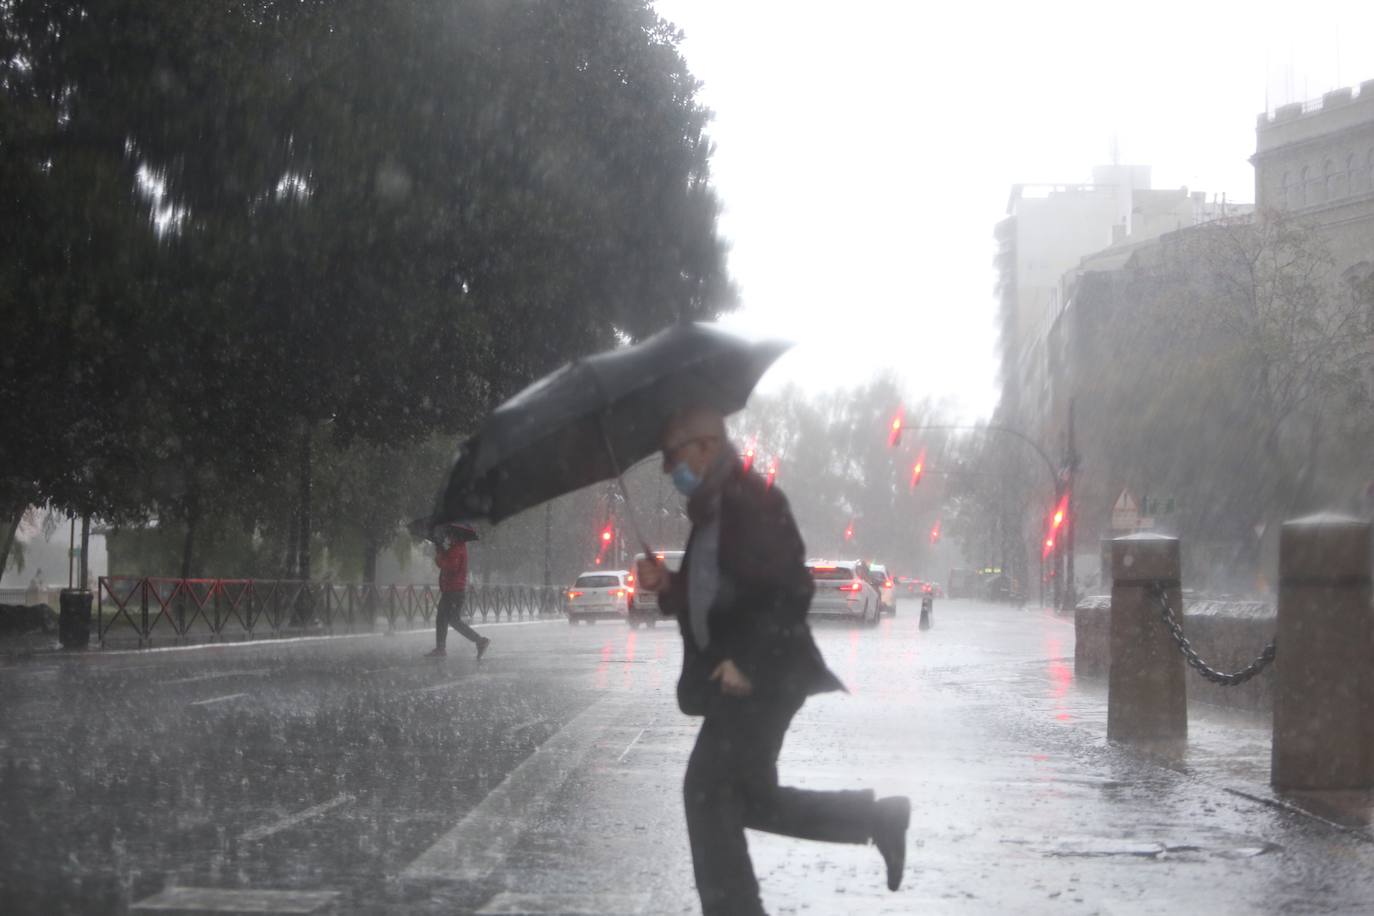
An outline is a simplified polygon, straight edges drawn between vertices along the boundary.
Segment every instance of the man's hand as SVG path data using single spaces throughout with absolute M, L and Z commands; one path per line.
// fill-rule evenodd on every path
M 752 693 L 752 683 L 738 668 L 732 660 L 726 659 L 717 666 L 711 675 L 710 680 L 719 681 L 723 693 L 730 696 L 747 697 Z
M 649 592 L 658 593 L 668 586 L 668 574 L 665 568 L 653 558 L 645 558 L 637 561 L 636 568 L 636 576 L 640 588 Z

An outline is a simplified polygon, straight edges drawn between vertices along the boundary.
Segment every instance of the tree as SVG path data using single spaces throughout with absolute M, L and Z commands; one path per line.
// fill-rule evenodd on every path
M 708 317 L 732 305 L 708 171 L 707 115 L 676 46 L 681 36 L 640 1 L 490 4 L 481 0 L 246 0 L 212 5 L 146 0 L 13 0 L 0 6 L 0 186 L 7 203 L 0 260 L 0 324 L 15 332 L 4 369 L 23 383 L 5 388 L 0 406 L 32 435 L 0 446 L 0 507 L 11 519 L 35 500 L 184 526 L 183 572 L 208 524 L 265 533 L 288 526 L 297 570 L 308 575 L 319 433 L 330 456 L 372 446 L 397 452 L 437 432 L 458 435 L 499 398 L 570 358 L 683 318 Z M 279 484 L 288 473 L 297 481 L 296 510 L 283 522 Z

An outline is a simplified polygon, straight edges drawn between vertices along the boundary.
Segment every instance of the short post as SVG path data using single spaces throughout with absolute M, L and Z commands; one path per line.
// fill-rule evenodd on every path
M 1374 612 L 1371 608 L 1371 524 L 1339 515 L 1321 514 L 1284 523 L 1280 537 L 1280 585 L 1277 621 L 1271 784 L 1280 789 L 1360 789 L 1374 787 Z
M 919 630 L 929 630 L 932 625 L 933 597 L 930 593 L 925 593 L 922 598 L 919 620 Z
M 1183 618 L 1180 587 L 1180 545 L 1177 538 L 1142 533 L 1112 540 L 1112 573 L 1108 715 L 1108 740 L 1152 746 L 1165 752 L 1182 750 L 1187 734 L 1187 708 L 1184 658 L 1164 623 L 1150 588 L 1157 584 L 1165 587 L 1167 600 L 1181 624 Z

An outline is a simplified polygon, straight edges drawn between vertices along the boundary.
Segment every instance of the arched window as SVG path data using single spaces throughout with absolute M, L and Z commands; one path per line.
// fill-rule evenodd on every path
M 1297 198 L 1296 207 L 1302 207 L 1306 205 L 1308 201 L 1308 197 L 1310 177 L 1310 169 L 1305 166 L 1301 170 L 1297 187 Z
M 1365 172 L 1368 184 L 1367 186 L 1368 190 L 1374 191 L 1374 148 L 1371 148 L 1367 154 L 1365 166 Z
M 1280 201 L 1283 208 L 1290 209 L 1298 206 L 1291 174 L 1289 171 L 1283 171 L 1281 178 L 1281 188 Z
M 1355 154 L 1351 153 L 1347 156 L 1345 169 L 1346 173 L 1346 180 L 1348 193 L 1355 195 L 1364 193 L 1368 188 L 1366 177 L 1360 169 Z
M 1350 186 L 1348 168 L 1344 166 L 1337 160 L 1331 163 L 1333 172 L 1328 181 L 1329 197 L 1334 200 L 1342 199 L 1348 195 Z
M 1334 162 L 1329 159 L 1324 162 L 1323 172 L 1324 188 L 1327 201 L 1336 200 L 1343 196 L 1341 185 L 1342 173 L 1338 171 Z
M 1318 173 L 1312 175 L 1312 183 L 1308 194 L 1309 203 L 1324 203 L 1328 198 L 1328 180 L 1332 170 L 1330 160 L 1326 160 Z

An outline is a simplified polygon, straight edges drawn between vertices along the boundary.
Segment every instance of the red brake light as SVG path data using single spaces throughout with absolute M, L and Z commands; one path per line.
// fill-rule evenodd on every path
M 841 590 L 852 592 L 858 592 L 862 590 L 862 583 L 856 580 L 847 585 L 841 586 Z
M 617 589 L 614 595 L 616 598 L 620 598 L 625 597 L 626 593 L 625 589 Z
M 569 598 L 576 598 L 582 596 L 583 592 L 579 591 L 571 590 L 567 593 Z

